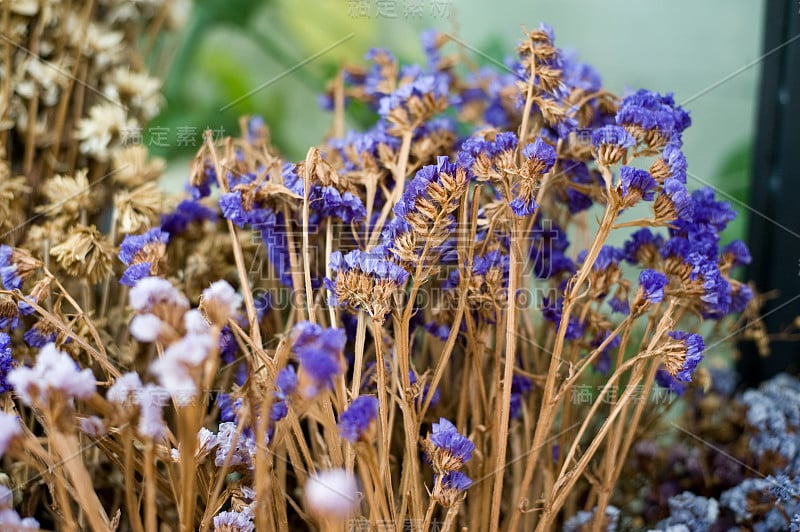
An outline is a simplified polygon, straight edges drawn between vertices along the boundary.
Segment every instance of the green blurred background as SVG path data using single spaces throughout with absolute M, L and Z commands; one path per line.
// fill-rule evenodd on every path
M 758 84 L 764 3 L 679 0 L 655 3 L 632 0 L 505 0 L 501 2 L 461 0 L 199 0 L 190 7 L 183 31 L 159 40 L 154 71 L 165 80 L 166 107 L 144 131 L 160 128 L 168 130 L 167 141 L 155 142 L 145 134 L 145 142 L 155 154 L 166 158 L 170 166 L 164 184 L 172 190 L 179 189 L 187 174 L 188 163 L 198 147 L 202 130 L 209 127 L 227 135 L 238 131 L 238 117 L 245 114 L 262 114 L 271 130 L 273 141 L 290 160 L 299 160 L 330 128 L 331 116 L 319 109 L 316 98 L 342 62 L 363 64 L 363 56 L 371 46 L 388 47 L 403 63 L 423 60 L 418 34 L 428 27 L 455 34 L 474 51 L 467 52 L 477 64 L 499 61 L 513 52 L 523 27 L 534 28 L 543 20 L 554 27 L 557 46 L 575 50 L 601 73 L 606 87 L 616 93 L 639 88 L 674 92 L 677 101 L 690 110 L 694 124 L 685 135 L 690 188 L 713 184 L 721 196 L 733 202 L 741 215 L 727 232 L 726 239 L 743 237 L 747 216 L 746 203 Z M 350 126 L 358 127 L 358 121 L 350 119 Z

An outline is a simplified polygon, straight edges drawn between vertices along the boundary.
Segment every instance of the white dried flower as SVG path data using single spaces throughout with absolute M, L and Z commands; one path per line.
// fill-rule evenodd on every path
M 305 487 L 305 502 L 310 512 L 319 518 L 344 519 L 351 515 L 356 511 L 359 501 L 357 484 L 355 478 L 342 469 L 330 469 L 309 477 Z
M 135 120 L 128 117 L 126 110 L 121 104 L 113 102 L 103 102 L 95 105 L 90 109 L 88 118 L 82 118 L 77 124 L 77 137 L 80 141 L 80 152 L 93 157 L 100 161 L 108 161 L 113 143 L 119 143 L 120 139 L 124 137 L 125 133 L 138 128 L 138 124 Z

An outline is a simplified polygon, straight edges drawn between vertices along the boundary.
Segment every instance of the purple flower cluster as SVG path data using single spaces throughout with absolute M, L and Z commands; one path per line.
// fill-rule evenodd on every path
M 128 266 L 120 279 L 120 283 L 126 286 L 133 287 L 140 279 L 157 274 L 157 263 L 164 256 L 166 244 L 170 241 L 170 234 L 164 231 L 159 226 L 139 235 L 127 235 L 120 246 L 119 259 Z
M 664 145 L 671 140 L 680 140 L 682 132 L 692 124 L 688 113 L 675 103 L 672 94 L 662 95 L 642 89 L 623 99 L 616 116 L 616 122 L 627 129 L 630 134 L 639 142 L 643 141 L 652 146 Z
M 300 363 L 301 374 L 299 381 L 299 391 L 306 397 L 314 397 L 324 390 L 333 388 L 333 379 L 343 371 L 343 362 L 342 355 L 347 339 L 344 329 L 324 328 L 317 324 L 306 321 L 297 324 L 292 331 L 293 342 L 292 349 Z
M 359 440 L 365 435 L 377 416 L 379 403 L 377 398 L 373 396 L 358 396 L 340 416 L 338 426 L 340 434 L 343 438 L 353 443 Z
M 8 381 L 8 373 L 12 370 L 14 362 L 11 347 L 11 339 L 8 334 L 0 332 L 0 393 L 5 393 L 11 390 L 12 388 Z

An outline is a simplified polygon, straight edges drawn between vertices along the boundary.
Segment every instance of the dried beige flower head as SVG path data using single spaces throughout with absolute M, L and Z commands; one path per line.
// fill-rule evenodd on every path
M 132 233 L 149 228 L 158 223 L 159 212 L 163 212 L 163 195 L 156 183 L 150 182 L 139 186 L 130 191 L 126 190 L 118 192 L 114 198 L 114 205 L 118 212 L 119 231 L 124 234 Z
M 85 168 L 76 172 L 74 176 L 57 175 L 50 179 L 44 184 L 43 192 L 49 202 L 36 208 L 39 213 L 56 212 L 60 215 L 67 215 L 72 218 L 76 217 L 83 211 L 91 214 L 97 212 L 101 206 L 97 191 L 93 191 L 87 176 L 88 172 Z
M 89 112 L 89 117 L 80 120 L 77 127 L 77 137 L 80 141 L 80 149 L 81 153 L 91 156 L 101 161 L 107 161 L 110 156 L 110 150 L 121 142 L 128 132 L 139 129 L 137 121 L 127 115 L 127 111 L 121 104 L 112 102 L 102 102 L 92 107 Z
M 60 266 L 71 276 L 86 278 L 91 284 L 95 284 L 106 277 L 111 272 L 114 256 L 114 248 L 106 242 L 105 237 L 93 226 L 87 226 L 79 225 L 72 230 L 64 242 L 52 248 L 50 253 L 57 261 Z
M 149 120 L 157 115 L 163 103 L 163 98 L 160 93 L 161 81 L 142 72 L 132 72 L 129 66 L 114 68 L 105 79 L 104 93 L 112 100 L 121 102 L 133 108 L 139 112 L 143 120 Z
M 163 173 L 165 166 L 163 159 L 155 158 L 148 160 L 148 154 L 147 150 L 144 146 L 136 144 L 136 145 L 127 146 L 117 151 L 112 154 L 113 170 L 112 178 L 117 182 L 128 187 L 134 187 L 155 180 Z

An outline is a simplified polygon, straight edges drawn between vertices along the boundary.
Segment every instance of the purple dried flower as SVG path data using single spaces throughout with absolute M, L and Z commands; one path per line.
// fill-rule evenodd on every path
M 727 258 L 728 262 L 734 267 L 748 265 L 752 260 L 749 250 L 746 244 L 740 240 L 734 240 L 724 247 L 721 253 L 723 258 Z
M 459 471 L 451 471 L 446 473 L 442 477 L 442 488 L 449 490 L 454 490 L 458 492 L 466 491 L 472 485 L 473 481 L 465 474 Z
M 13 387 L 7 382 L 8 375 L 12 368 L 14 361 L 11 348 L 11 339 L 8 334 L 0 332 L 0 393 L 4 393 L 10 391 Z
M 173 212 L 161 216 L 160 222 L 162 230 L 173 236 L 180 235 L 186 232 L 190 224 L 205 220 L 213 221 L 217 219 L 218 215 L 215 211 L 194 200 L 182 200 Z
M 149 246 L 157 246 L 160 244 L 166 245 L 169 241 L 170 235 L 159 227 L 155 227 L 140 235 L 127 235 L 123 240 L 120 246 L 119 259 L 128 266 L 135 261 L 142 262 L 137 260 L 137 255 L 147 255 Z
M 668 278 L 663 273 L 650 269 L 646 269 L 641 272 L 639 276 L 639 283 L 646 300 L 652 303 L 658 303 L 662 301 L 664 296 L 664 289 L 669 283 Z
M 697 334 L 693 334 L 681 331 L 673 331 L 669 333 L 669 337 L 676 341 L 668 344 L 667 353 L 665 357 L 666 361 L 666 369 L 676 380 L 683 382 L 691 382 L 691 377 L 694 370 L 698 364 L 703 358 L 703 351 L 705 347 L 702 337 Z
M 345 255 L 338 251 L 332 252 L 330 260 L 330 269 L 336 273 L 334 280 L 325 279 L 325 285 L 331 293 L 329 304 L 357 310 L 364 310 L 375 319 L 383 319 L 393 308 L 393 296 L 407 281 L 409 274 L 405 269 L 388 259 L 382 251 L 376 250 L 369 252 L 354 250 Z
M 658 185 L 657 183 L 647 171 L 627 166 L 622 166 L 620 170 L 620 179 L 619 188 L 621 198 L 625 206 L 631 206 L 640 200 L 651 201 L 654 197 L 655 191 Z
M 90 369 L 80 370 L 76 362 L 67 354 L 58 350 L 54 344 L 50 343 L 40 350 L 33 368 L 19 367 L 12 370 L 8 375 L 8 381 L 25 404 L 32 406 L 34 401 L 45 406 L 51 398 L 53 393 L 59 394 L 68 399 L 73 398 L 86 399 L 94 395 L 96 388 L 94 375 Z
M 470 459 L 475 446 L 468 438 L 460 434 L 452 423 L 444 418 L 440 418 L 439 423 L 432 423 L 432 431 L 426 441 L 425 447 L 427 458 L 437 473 L 443 473 L 460 469 Z
M 358 396 L 350 405 L 347 410 L 340 415 L 338 426 L 340 435 L 352 443 L 354 443 L 365 435 L 373 422 L 376 419 L 378 411 L 378 399 L 373 396 Z
M 347 338 L 344 330 L 332 328 L 322 328 L 320 325 L 306 321 L 296 324 L 292 332 L 294 340 L 292 349 L 299 359 L 301 371 L 300 390 L 302 394 L 308 398 L 315 397 L 321 390 L 332 388 L 333 378 L 341 373 L 343 369 L 342 353 L 346 344 Z
M 628 132 L 625 128 L 615 125 L 607 125 L 594 131 L 592 135 L 592 143 L 598 155 L 598 162 L 606 166 L 618 163 L 625 154 L 628 148 L 635 146 L 636 141 Z

